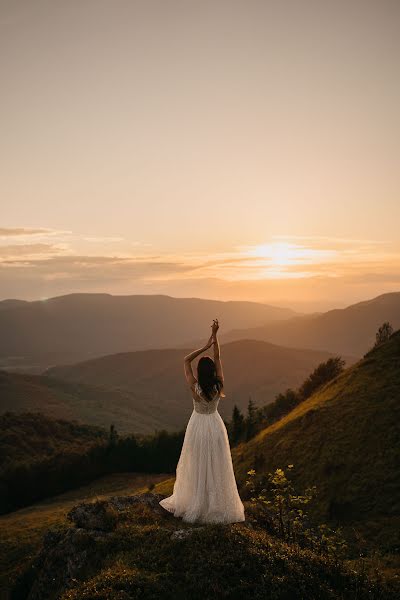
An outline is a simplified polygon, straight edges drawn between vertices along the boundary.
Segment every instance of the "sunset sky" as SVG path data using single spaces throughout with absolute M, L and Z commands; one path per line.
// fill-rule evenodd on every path
M 0 298 L 38 299 L 70 292 L 153 293 L 207 298 L 256 300 L 306 311 L 338 307 L 400 289 L 400 4 L 399 0 L 213 0 L 0 0 Z

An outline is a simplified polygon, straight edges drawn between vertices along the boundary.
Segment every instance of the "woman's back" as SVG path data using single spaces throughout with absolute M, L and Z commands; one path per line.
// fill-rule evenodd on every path
M 212 400 L 208 400 L 205 395 L 198 382 L 196 382 L 194 388 L 195 386 L 195 392 L 193 396 L 193 403 L 194 409 L 197 413 L 204 414 L 210 414 L 216 412 L 217 410 L 220 398 L 220 395 L 216 386 L 215 387 L 215 393 Z

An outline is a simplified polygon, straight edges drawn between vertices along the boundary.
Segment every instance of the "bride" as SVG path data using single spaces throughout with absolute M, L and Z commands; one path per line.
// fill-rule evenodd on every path
M 225 397 L 223 390 L 224 380 L 217 334 L 219 326 L 218 319 L 214 319 L 212 327 L 212 333 L 205 346 L 187 355 L 184 359 L 185 376 L 192 392 L 193 410 L 187 425 L 181 453 L 176 470 L 176 478 L 172 495 L 163 499 L 159 503 L 165 509 L 186 522 L 217 523 L 231 523 L 245 520 L 244 507 L 239 495 L 234 474 L 227 430 L 218 410 L 219 399 Z M 207 356 L 200 357 L 197 367 L 197 380 L 193 374 L 191 361 L 213 345 L 214 347 L 214 360 Z

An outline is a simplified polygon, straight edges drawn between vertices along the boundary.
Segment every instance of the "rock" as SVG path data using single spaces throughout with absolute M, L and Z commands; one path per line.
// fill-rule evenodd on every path
M 149 492 L 137 495 L 125 496 L 117 496 L 111 497 L 108 501 L 116 510 L 120 512 L 136 504 L 140 503 L 146 505 L 157 513 L 165 515 L 165 509 L 163 509 L 159 503 L 160 500 L 166 496 Z
M 165 514 L 164 509 L 160 506 L 159 502 L 163 497 L 162 495 L 150 493 L 127 496 L 114 496 L 106 500 L 101 500 L 94 502 L 84 502 L 74 507 L 67 515 L 68 519 L 73 522 L 78 527 L 90 530 L 96 530 L 108 532 L 115 529 L 118 519 L 118 515 L 133 506 L 141 503 L 149 507 L 154 511 L 160 514 Z
M 44 536 L 41 551 L 29 569 L 34 576 L 29 592 L 26 596 L 26 600 L 54 600 L 58 598 L 68 589 L 74 586 L 80 578 L 102 559 L 102 551 L 100 544 L 116 528 L 120 515 L 134 505 L 141 504 L 148 506 L 156 513 L 165 515 L 165 511 L 158 503 L 164 496 L 151 493 L 146 493 L 141 495 L 121 496 L 115 496 L 108 499 L 91 502 L 84 502 L 72 508 L 67 517 L 75 526 L 62 530 L 50 528 Z
M 100 564 L 104 557 L 104 542 L 109 537 L 120 522 L 124 520 L 124 513 L 133 506 L 141 504 L 149 508 L 157 515 L 174 519 L 173 515 L 160 506 L 159 501 L 166 496 L 149 492 L 127 496 L 114 496 L 107 499 L 81 503 L 71 509 L 66 518 L 75 525 L 64 529 L 50 529 L 45 535 L 40 553 L 29 568 L 29 591 L 24 597 L 28 600 L 56 600 L 67 590 L 72 588 L 94 568 Z M 194 526 L 175 530 L 170 536 L 170 540 L 183 540 L 191 536 L 193 532 L 205 529 L 206 525 L 195 525 Z M 165 531 L 169 534 L 171 529 L 166 526 Z M 180 526 L 179 520 L 176 525 Z
M 116 525 L 116 511 L 110 505 L 108 501 L 104 500 L 91 503 L 82 503 L 73 508 L 67 515 L 67 518 L 74 523 L 78 527 L 87 530 L 97 530 L 105 532 L 113 531 Z
M 59 597 L 60 593 L 69 588 L 80 575 L 84 571 L 98 559 L 98 553 L 96 547 L 99 532 L 92 532 L 79 528 L 70 528 L 65 531 L 50 530 L 45 534 L 41 551 L 34 562 L 33 567 L 36 575 L 26 600 L 42 600 Z
M 194 531 L 198 531 L 204 529 L 205 527 L 203 526 L 199 526 L 201 527 L 196 527 L 184 529 L 180 529 L 173 532 L 170 538 L 172 540 L 178 539 L 180 540 L 185 539 L 191 536 Z

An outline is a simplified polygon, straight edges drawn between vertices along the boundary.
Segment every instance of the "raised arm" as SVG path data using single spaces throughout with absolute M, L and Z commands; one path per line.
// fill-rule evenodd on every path
M 212 326 L 212 335 L 214 342 L 214 362 L 216 366 L 216 372 L 217 376 L 221 381 L 222 385 L 224 385 L 224 378 L 221 360 L 220 355 L 220 349 L 217 334 L 219 327 L 218 319 L 215 319 Z
M 192 352 L 184 357 L 184 370 L 186 379 L 190 386 L 192 386 L 196 383 L 196 379 L 193 374 L 191 362 L 199 355 L 208 349 L 214 342 L 213 336 L 212 334 L 206 344 L 202 347 Z

